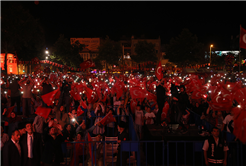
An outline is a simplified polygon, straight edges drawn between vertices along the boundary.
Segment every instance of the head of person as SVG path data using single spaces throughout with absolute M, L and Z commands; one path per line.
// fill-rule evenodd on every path
M 66 127 L 67 132 L 68 131 L 71 131 L 71 125 L 69 123 Z
M 76 110 L 74 108 L 72 111 L 72 114 L 76 114 Z
M 86 128 L 86 124 L 84 122 L 81 127 L 82 127 L 83 130 L 87 129 Z
M 57 132 L 57 128 L 54 127 L 50 128 L 49 133 L 52 137 L 53 136 L 56 135 L 58 131 Z
M 14 130 L 12 133 L 11 138 L 12 139 L 16 142 L 19 142 L 20 138 L 20 132 L 18 130 Z
M 213 127 L 212 130 L 211 134 L 213 135 L 211 136 L 218 138 L 220 133 L 219 129 L 217 127 Z
M 147 112 L 150 113 L 151 113 L 151 108 L 149 107 L 147 107 Z
M 11 112 L 10 116 L 11 118 L 15 118 L 16 116 L 17 115 L 13 112 Z
M 78 132 L 80 133 L 77 133 L 76 139 L 78 140 L 82 140 L 82 133 Z
M 141 109 L 140 105 L 137 105 L 137 110 L 139 111 Z
M 33 132 L 33 128 L 32 124 L 28 122 L 27 124 L 26 122 L 25 129 L 28 134 L 32 134 Z
M 180 87 L 180 92 L 183 93 L 185 92 L 185 87 L 186 86 L 182 85 Z
M 61 112 L 64 111 L 64 106 L 61 106 L 60 109 Z
M 117 127 L 119 132 L 120 131 L 121 131 L 125 129 L 125 122 L 121 121 L 120 122 Z

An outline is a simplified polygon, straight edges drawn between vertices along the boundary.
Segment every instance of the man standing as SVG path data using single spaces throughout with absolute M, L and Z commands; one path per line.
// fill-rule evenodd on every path
M 126 129 L 125 130 L 126 125 L 125 122 L 121 121 L 120 122 L 118 125 L 118 133 L 119 131 L 118 139 L 118 143 L 119 145 L 117 151 L 118 149 L 117 158 L 117 164 L 115 165 L 120 166 L 126 166 L 127 162 L 127 160 L 130 156 L 129 157 L 129 152 L 121 152 L 121 145 L 122 141 L 129 141 L 129 135 Z
M 217 127 L 213 127 L 211 134 L 213 135 L 209 137 L 209 138 L 205 140 L 203 147 L 204 153 L 204 157 L 206 166 L 226 166 L 227 164 L 227 152 L 229 149 L 226 143 L 226 141 L 221 138 L 219 138 L 220 132 L 218 128 Z
M 26 77 L 19 82 L 19 84 L 22 88 L 23 86 L 23 94 L 22 99 L 23 97 L 22 109 L 23 113 L 23 117 L 28 117 L 30 112 L 31 112 L 31 103 L 32 93 L 31 91 L 34 85 L 34 83 L 31 77 L 29 76 L 30 77 Z
M 34 132 L 33 131 L 33 127 L 31 123 L 29 122 L 27 122 L 25 126 L 26 131 L 27 133 L 22 135 L 20 142 L 22 150 L 22 160 L 23 166 L 34 166 L 32 165 L 39 166 L 40 164 L 40 159 L 42 148 L 42 139 L 41 134 Z
M 5 166 L 21 166 L 21 148 L 19 142 L 20 138 L 20 134 L 18 130 L 14 130 L 11 136 L 11 140 L 10 140 L 5 144 L 3 148 L 2 159 L 2 165 Z
M 161 117 L 162 109 L 163 109 L 166 97 L 165 93 L 166 95 L 166 93 L 164 85 L 164 78 L 162 78 L 160 82 L 158 82 L 156 86 L 156 90 L 157 102 L 159 110 L 158 111 L 156 117 L 157 117 L 156 122 L 157 125 L 160 125 L 161 123 Z

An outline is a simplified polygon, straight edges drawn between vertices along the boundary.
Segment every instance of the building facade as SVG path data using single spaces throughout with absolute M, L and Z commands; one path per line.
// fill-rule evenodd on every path
M 98 55 L 98 51 L 99 53 L 98 47 L 100 46 L 101 40 L 100 38 L 70 38 L 70 43 L 72 44 L 76 42 L 77 41 L 79 41 L 80 44 L 84 44 L 85 46 L 85 48 L 81 51 L 80 55 L 83 59 L 85 61 L 89 59 L 95 59 Z
M 10 73 L 14 74 L 18 74 L 17 65 L 17 60 L 15 56 L 13 55 L 15 54 L 9 54 L 11 53 L 7 54 L 7 74 L 12 74 Z M 5 70 L 4 66 L 5 62 L 5 53 L 1 53 L 1 58 L 0 56 L 1 60 L 1 70 Z

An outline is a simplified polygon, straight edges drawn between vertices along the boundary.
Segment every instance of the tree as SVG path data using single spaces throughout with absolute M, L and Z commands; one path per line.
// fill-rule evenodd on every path
M 139 41 L 136 45 L 135 50 L 136 54 L 135 55 L 131 55 L 131 59 L 136 62 L 138 63 L 150 61 L 155 61 L 157 60 L 157 56 L 155 50 L 155 44 L 151 43 L 149 43 L 146 41 Z
M 81 62 L 83 62 L 83 59 L 81 58 L 79 53 L 82 51 L 85 46 L 85 45 L 79 43 L 79 41 L 75 41 L 75 43 L 71 44 L 69 40 L 66 38 L 65 38 L 63 34 L 61 34 L 57 41 L 56 41 L 51 49 L 52 55 L 50 56 L 51 60 L 58 63 L 62 63 L 68 66 L 74 67 L 78 68 Z
M 98 49 L 99 49 L 99 55 L 96 57 L 95 61 L 105 61 L 106 63 L 106 71 L 107 69 L 107 65 L 118 65 L 120 57 L 122 56 L 122 50 L 121 46 L 119 42 L 115 42 L 109 39 L 108 35 L 105 40 L 105 41 L 102 42 Z
M 1 22 L 2 23 L 1 32 L 2 36 L 1 41 L 1 51 L 5 53 L 5 63 L 4 67 L 7 74 L 7 53 L 17 53 L 19 60 L 30 60 L 35 57 L 39 57 L 44 52 L 40 50 L 44 49 L 44 32 L 42 28 L 39 23 L 39 20 L 35 19 L 29 12 L 29 11 L 25 9 L 17 2 L 2 2 L 1 11 L 2 9 Z
M 184 66 L 189 65 L 189 64 L 194 65 L 198 63 L 204 62 L 205 58 L 205 52 L 204 45 L 200 43 L 198 43 L 198 39 L 195 34 L 194 36 L 188 29 L 183 29 L 181 33 L 178 37 L 174 38 L 171 39 L 170 42 L 171 43 L 166 46 L 166 55 L 165 57 L 170 61 L 175 63 L 180 66 Z

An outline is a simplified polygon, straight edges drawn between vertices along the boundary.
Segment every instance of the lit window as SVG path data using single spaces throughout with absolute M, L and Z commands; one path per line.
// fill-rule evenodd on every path
M 12 73 L 12 68 L 10 68 L 10 73 Z

